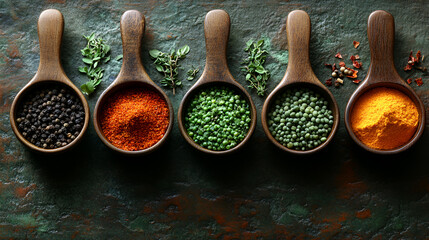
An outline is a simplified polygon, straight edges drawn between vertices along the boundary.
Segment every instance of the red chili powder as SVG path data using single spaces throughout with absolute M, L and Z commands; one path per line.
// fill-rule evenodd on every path
M 169 125 L 169 108 L 163 96 L 153 90 L 141 88 L 134 88 L 121 90 L 111 95 L 101 108 L 100 120 L 102 131 L 107 140 L 115 146 L 121 149 L 129 151 L 136 151 L 145 149 L 152 146 L 162 139 Z

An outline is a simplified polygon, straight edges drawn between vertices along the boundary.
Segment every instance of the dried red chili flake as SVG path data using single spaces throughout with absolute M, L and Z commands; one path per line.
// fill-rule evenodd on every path
M 335 56 L 337 58 L 342 59 L 342 55 L 338 52 Z
M 353 83 L 358 84 L 362 81 L 360 80 L 357 79 L 353 80 Z
M 407 78 L 407 83 L 410 84 L 412 83 L 412 79 L 410 77 L 408 80 Z
M 422 78 L 416 78 L 415 81 L 419 87 L 420 86 L 423 84 Z
M 348 70 L 352 72 L 353 73 L 349 75 L 345 75 L 349 78 L 357 78 L 357 75 L 358 71 L 350 68 L 345 68 Z
M 335 63 L 333 64 L 329 64 L 325 63 L 324 65 L 328 68 L 330 68 L 332 72 L 336 70 L 337 68 Z
M 360 59 L 359 55 L 352 55 L 350 58 L 350 59 L 353 63 L 355 60 L 359 60 Z
M 341 67 L 345 67 L 345 62 L 340 62 L 339 65 Z
M 408 71 L 412 69 L 415 64 L 420 62 L 421 59 L 423 59 L 423 57 L 421 53 L 421 51 L 419 51 L 416 53 L 416 57 L 413 56 L 413 51 L 411 51 L 409 56 L 407 64 L 404 68 L 404 71 Z
M 327 86 L 332 86 L 332 78 L 330 78 L 326 80 L 325 83 Z
M 414 65 L 414 63 L 418 62 L 418 61 L 415 57 L 414 59 L 413 52 L 414 51 L 411 51 L 409 56 L 408 63 Z
M 356 62 L 358 61 L 353 61 L 353 66 L 356 68 L 360 69 L 362 67 L 362 63 Z
M 357 41 L 353 41 L 353 44 L 356 49 L 360 44 L 361 43 Z
M 412 65 L 409 64 L 404 67 L 404 71 L 408 71 L 412 69 Z
M 421 51 L 419 50 L 416 54 L 416 62 L 418 63 L 422 57 Z

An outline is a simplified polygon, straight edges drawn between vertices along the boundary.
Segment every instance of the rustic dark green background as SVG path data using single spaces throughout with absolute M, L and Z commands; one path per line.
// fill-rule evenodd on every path
M 276 1 L 164 1 L 70 0 L 24 1 L 0 0 L 0 239 L 210 239 L 423 239 L 429 237 L 429 141 L 428 124 L 422 138 L 411 150 L 399 155 L 386 157 L 370 154 L 357 147 L 345 131 L 343 113 L 348 99 L 357 86 L 347 79 L 341 88 L 330 88 L 338 102 L 342 117 L 337 135 L 325 151 L 309 157 L 298 157 L 281 152 L 271 144 L 263 133 L 259 116 L 256 130 L 251 140 L 241 152 L 228 157 L 210 157 L 191 148 L 180 135 L 176 124 L 168 142 L 160 151 L 149 156 L 131 159 L 116 155 L 99 141 L 91 124 L 82 142 L 72 152 L 65 155 L 49 158 L 30 152 L 15 137 L 9 125 L 9 109 L 14 96 L 34 76 L 39 62 L 37 27 L 38 16 L 44 9 L 55 8 L 63 13 L 65 21 L 61 58 L 66 74 L 78 87 L 87 80 L 77 70 L 82 64 L 79 50 L 86 44 L 81 35 L 95 32 L 112 45 L 112 58 L 122 53 L 119 26 L 120 16 L 125 10 L 136 9 L 146 15 L 146 31 L 142 52 L 144 65 L 151 78 L 158 84 L 161 78 L 148 56 L 148 50 L 155 48 L 165 51 L 188 44 L 192 51 L 182 63 L 181 77 L 185 79 L 185 72 L 192 66 L 204 69 L 205 49 L 203 27 L 204 16 L 211 9 L 222 8 L 230 14 L 232 24 L 228 49 L 228 64 L 233 75 L 241 84 L 247 85 L 239 68 L 245 53 L 243 49 L 247 40 L 265 38 L 270 52 L 267 67 L 272 73 L 268 88 L 268 93 L 277 85 L 286 70 L 288 58 L 285 19 L 290 10 L 301 9 L 307 11 L 312 21 L 311 60 L 316 74 L 323 83 L 331 75 L 324 63 L 340 62 L 333 56 L 340 51 L 349 66 L 351 54 L 360 54 L 364 68 L 358 72 L 362 80 L 369 65 L 369 52 L 366 31 L 367 18 L 372 11 L 383 8 L 393 14 L 396 26 L 395 63 L 400 75 L 406 79 L 410 74 L 403 71 L 410 50 L 429 54 L 429 1 L 389 1 L 385 0 L 355 1 Z M 88 100 L 92 111 L 99 94 L 115 79 L 119 71 L 121 63 L 113 60 L 106 67 L 104 82 Z M 429 78 L 418 71 L 411 77 L 423 77 L 424 86 L 411 85 L 429 108 Z M 172 101 L 176 112 L 183 95 L 194 82 L 183 80 L 184 86 L 173 96 L 171 90 L 165 89 Z M 260 112 L 264 99 L 249 90 Z M 352 40 L 360 41 L 361 45 L 355 50 Z

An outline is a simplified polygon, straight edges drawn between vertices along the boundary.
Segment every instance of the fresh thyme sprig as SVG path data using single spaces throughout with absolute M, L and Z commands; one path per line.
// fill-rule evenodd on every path
M 178 51 L 173 50 L 169 53 L 165 53 L 155 49 L 148 52 L 154 61 L 156 68 L 156 70 L 164 75 L 164 77 L 161 81 L 162 86 L 169 87 L 173 89 L 173 94 L 175 94 L 176 87 L 181 87 L 182 84 L 178 77 L 179 60 L 184 59 L 189 52 L 190 49 L 188 45 L 186 45 L 176 50 Z
M 194 68 L 192 65 L 192 68 L 188 70 L 187 75 L 187 80 L 191 81 L 195 78 L 197 73 L 199 72 L 199 69 L 198 68 Z
M 95 91 L 96 86 L 100 84 L 102 80 L 103 76 L 104 69 L 101 68 L 101 63 L 107 63 L 110 59 L 110 46 L 104 43 L 104 40 L 101 38 L 96 38 L 93 32 L 90 36 L 82 36 L 87 40 L 87 44 L 85 48 L 81 50 L 82 56 L 83 56 L 82 60 L 87 66 L 83 67 L 79 67 L 79 71 L 86 74 L 90 80 L 81 86 L 81 89 L 83 93 L 88 95 Z
M 267 81 L 270 77 L 270 72 L 263 66 L 265 62 L 268 52 L 264 48 L 264 39 L 254 42 L 253 40 L 249 40 L 246 44 L 245 52 L 248 52 L 248 56 L 243 62 L 244 67 L 241 67 L 242 71 L 246 73 L 246 80 L 251 84 L 247 87 L 256 89 L 258 95 L 262 96 L 265 94 Z

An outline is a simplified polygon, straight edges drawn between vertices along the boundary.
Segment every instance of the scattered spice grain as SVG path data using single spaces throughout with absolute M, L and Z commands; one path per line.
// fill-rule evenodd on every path
M 154 90 L 143 88 L 128 88 L 115 93 L 108 98 L 102 107 L 101 116 L 100 120 L 102 131 L 107 140 L 117 147 L 124 150 L 131 151 L 136 151 L 145 149 L 151 147 L 163 138 L 169 124 L 169 109 L 164 97 Z

